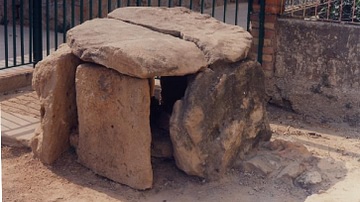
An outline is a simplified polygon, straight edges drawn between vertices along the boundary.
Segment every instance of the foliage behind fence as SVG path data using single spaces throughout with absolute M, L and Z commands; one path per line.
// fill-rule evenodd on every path
M 307 20 L 317 20 L 333 22 L 345 23 L 358 24 L 360 25 L 360 0 L 284 0 L 285 11 L 284 11 L 283 15 L 286 16 L 299 18 L 303 18 Z

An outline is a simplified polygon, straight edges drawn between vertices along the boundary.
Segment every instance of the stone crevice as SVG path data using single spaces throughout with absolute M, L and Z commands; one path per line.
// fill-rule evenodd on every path
M 195 39 L 190 37 L 185 37 L 184 33 L 183 33 L 180 31 L 172 30 L 160 29 L 153 26 L 143 24 L 139 23 L 131 22 L 133 21 L 119 19 L 119 20 L 130 24 L 135 25 L 146 28 L 151 30 L 162 34 L 166 34 L 183 40 L 189 42 L 191 42 L 195 44 L 197 48 L 203 52 L 204 56 L 207 59 L 208 63 L 210 59 L 209 52 L 210 51 L 206 51 L 204 46 L 201 46 L 198 41 L 198 40 Z
M 204 54 L 208 64 L 212 64 L 220 60 L 230 63 L 239 61 L 246 58 L 250 49 L 252 40 L 252 36 L 246 31 L 242 27 L 229 25 L 218 21 L 210 16 L 190 11 L 189 9 L 183 8 L 134 8 L 128 7 L 120 10 L 116 10 L 108 14 L 108 18 L 115 19 L 125 22 L 144 27 L 163 34 L 168 34 L 188 42 L 194 43 L 202 52 Z

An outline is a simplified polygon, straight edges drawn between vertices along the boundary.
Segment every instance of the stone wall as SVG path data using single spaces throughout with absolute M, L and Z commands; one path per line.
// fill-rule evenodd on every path
M 274 76 L 267 84 L 269 94 L 272 102 L 301 114 L 314 118 L 322 122 L 345 122 L 352 126 L 360 126 L 360 39 L 359 35 L 360 31 L 360 26 L 298 20 L 292 19 L 277 19 L 277 25 L 275 47 L 276 52 Z
M 264 33 L 262 55 L 262 67 L 266 76 L 265 80 L 268 102 L 303 115 L 308 120 L 319 122 L 344 122 L 352 126 L 360 126 L 360 119 L 359 85 L 360 79 L 360 41 L 359 37 L 360 26 L 300 20 L 294 19 L 284 19 L 280 17 L 284 10 L 284 6 L 281 0 L 267 0 L 265 7 Z M 253 11 L 250 16 L 251 24 L 251 32 L 253 39 L 250 57 L 258 60 L 258 51 L 260 31 L 260 6 L 258 1 L 253 1 Z

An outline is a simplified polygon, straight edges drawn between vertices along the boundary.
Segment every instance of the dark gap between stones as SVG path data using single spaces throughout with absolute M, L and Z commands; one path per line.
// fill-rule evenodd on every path
M 150 111 L 150 122 L 152 137 L 151 153 L 153 157 L 166 158 L 172 158 L 173 154 L 173 150 L 172 145 L 170 138 L 169 125 L 170 119 L 172 112 L 173 106 L 177 100 L 181 100 L 184 95 L 187 87 L 187 76 L 170 76 L 166 77 L 160 77 L 160 85 L 156 85 L 157 82 L 153 82 L 154 88 L 154 94 L 151 98 Z

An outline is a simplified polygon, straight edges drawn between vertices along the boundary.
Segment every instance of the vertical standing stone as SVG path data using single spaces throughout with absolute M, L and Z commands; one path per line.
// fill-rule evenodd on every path
M 82 61 L 72 54 L 70 48 L 65 44 L 60 46 L 58 50 L 47 57 L 36 65 L 33 75 L 33 79 L 32 84 L 34 89 L 39 97 L 41 106 L 41 124 L 35 133 L 35 137 L 31 141 L 31 146 L 34 153 L 43 163 L 50 164 L 54 162 L 63 152 L 69 148 L 69 136 L 73 129 L 77 128 L 77 118 L 75 88 L 75 76 L 76 68 Z
M 212 68 L 199 73 L 193 78 L 189 80 L 188 87 L 183 98 L 175 103 L 170 121 L 170 135 L 174 149 L 174 156 L 178 167 L 188 174 L 203 177 L 210 179 L 217 179 L 221 177 L 232 164 L 236 158 L 241 157 L 261 140 L 269 140 L 271 136 L 269 128 L 269 124 L 266 118 L 264 80 L 264 76 L 260 66 L 257 62 L 245 61 L 231 64 L 221 63 L 213 65 Z
M 94 64 L 83 64 L 78 67 L 76 75 L 76 81 L 77 99 L 79 123 L 79 141 L 77 151 L 80 163 L 88 167 L 97 173 L 113 180 L 137 189 L 146 189 L 152 187 L 153 176 L 150 156 L 151 136 L 149 116 L 150 116 L 150 87 L 147 79 L 139 79 L 123 75 L 113 70 Z

